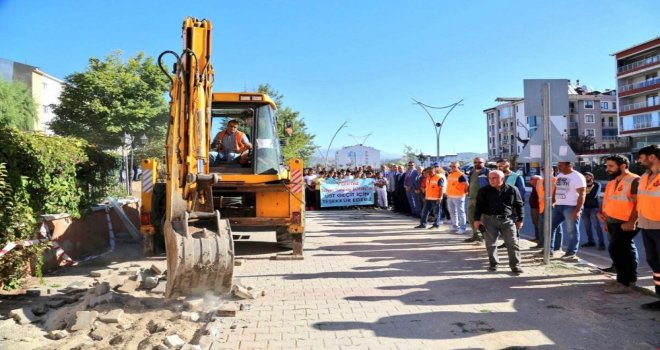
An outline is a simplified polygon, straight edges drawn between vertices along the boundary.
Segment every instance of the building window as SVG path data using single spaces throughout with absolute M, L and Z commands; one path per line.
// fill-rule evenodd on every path
M 616 109 L 617 107 L 617 103 L 616 102 L 612 102 L 612 109 Z
M 593 109 L 594 107 L 594 101 L 590 100 L 585 100 L 584 103 L 584 108 L 587 109 Z
M 593 114 L 586 114 L 585 113 L 584 118 L 585 123 L 595 123 L 595 119 Z
M 595 129 L 585 129 L 585 136 L 588 136 L 595 137 Z
M 519 111 L 519 107 L 517 104 L 515 107 L 515 112 L 518 112 Z
M 48 114 L 50 109 L 48 105 L 43 105 L 43 112 L 44 114 Z
M 43 90 L 47 90 L 48 86 L 49 85 L 45 82 L 43 82 L 42 85 Z
M 648 95 L 646 96 L 647 106 L 652 106 L 659 105 L 660 103 L 660 99 L 658 98 L 658 94 L 651 94 L 653 95 Z
M 609 109 L 609 103 L 607 102 L 601 102 L 601 109 L 605 109 L 605 110 Z

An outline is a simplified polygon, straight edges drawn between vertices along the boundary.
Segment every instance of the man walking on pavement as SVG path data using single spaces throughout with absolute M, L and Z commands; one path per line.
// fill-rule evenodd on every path
M 637 213 L 635 209 L 639 176 L 630 172 L 628 168 L 629 160 L 621 155 L 615 155 L 606 158 L 606 170 L 612 179 L 606 186 L 600 219 L 606 222 L 606 228 L 610 236 L 609 253 L 617 272 L 616 283 L 608 287 L 603 291 L 613 294 L 620 294 L 630 292 L 630 287 L 634 285 L 637 280 L 637 274 L 638 258 L 636 246 L 633 240 L 638 231 L 635 227 L 637 219 Z
M 471 228 L 473 232 L 472 237 L 465 239 L 464 242 L 483 242 L 483 238 L 480 233 L 478 227 L 474 225 L 474 216 L 476 209 L 477 196 L 479 189 L 489 185 L 488 179 L 489 169 L 485 168 L 485 163 L 484 159 L 480 157 L 476 157 L 473 161 L 474 168 L 469 177 L 469 188 L 468 195 L 469 197 L 467 211 L 467 217 Z
M 511 186 L 515 186 L 518 190 L 524 202 L 526 191 L 523 178 L 518 173 L 511 171 L 511 165 L 509 161 L 505 159 L 498 159 L 497 164 L 498 170 L 502 171 L 505 177 L 504 179 L 505 183 Z M 506 243 L 501 244 L 498 248 L 505 248 Z M 519 239 L 519 232 L 516 233 Z
M 660 297 L 660 184 L 660 148 L 657 144 L 653 144 L 640 149 L 638 162 L 647 169 L 645 173 L 640 179 L 638 188 L 637 201 L 638 225 L 642 232 L 643 239 L 647 261 L 652 270 L 656 296 Z M 643 304 L 640 306 L 647 310 L 660 311 L 660 300 Z
M 559 161 L 558 166 L 560 173 L 557 177 L 556 188 L 553 196 L 552 221 L 551 233 L 563 222 L 566 222 L 567 233 L 569 241 L 566 253 L 561 259 L 565 261 L 574 262 L 578 261 L 577 254 L 579 247 L 580 232 L 579 227 L 581 213 L 585 199 L 585 193 L 586 181 L 583 175 L 573 169 L 573 162 L 565 161 Z M 551 237 L 551 247 L 562 247 L 561 240 L 556 243 L 554 233 Z
M 414 188 L 414 181 L 418 178 L 418 173 L 413 162 L 409 162 L 407 165 L 408 169 L 404 174 L 404 186 L 407 200 L 410 208 L 410 212 L 413 217 L 420 218 L 420 204 L 417 199 L 417 195 Z
M 595 231 L 598 242 L 598 250 L 605 250 L 605 243 L 603 231 L 601 224 L 597 217 L 600 211 L 600 205 L 598 196 L 601 186 L 599 183 L 594 181 L 594 175 L 589 172 L 585 172 L 584 176 L 586 181 L 584 210 L 581 216 L 581 219 L 584 223 L 587 238 L 587 242 L 580 247 L 595 247 L 596 243 L 593 232 Z
M 427 220 L 430 213 L 435 212 L 440 203 L 444 191 L 445 185 L 444 178 L 438 174 L 436 172 L 435 168 L 432 167 L 424 169 L 424 175 L 422 187 L 425 197 L 424 206 L 419 226 L 414 227 L 420 229 L 426 227 Z M 435 214 L 434 222 L 430 229 L 439 228 L 440 216 Z
M 482 188 L 478 191 L 475 214 L 473 218 L 475 227 L 479 227 L 483 223 L 485 230 L 484 236 L 489 260 L 489 271 L 497 271 L 499 260 L 497 252 L 497 239 L 501 234 L 506 244 L 511 271 L 515 274 L 520 274 L 524 271 L 520 267 L 520 254 L 519 241 L 516 232 L 522 228 L 524 216 L 524 203 L 517 189 L 513 186 L 504 183 L 504 173 L 496 169 L 488 174 L 489 186 Z
M 466 229 L 465 197 L 468 190 L 468 183 L 466 178 L 458 166 L 458 162 L 450 162 L 450 172 L 447 177 L 447 199 L 450 215 L 454 229 L 457 234 L 464 234 Z

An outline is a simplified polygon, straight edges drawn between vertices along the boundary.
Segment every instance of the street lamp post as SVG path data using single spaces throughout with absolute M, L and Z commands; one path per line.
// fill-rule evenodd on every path
M 326 152 L 325 159 L 324 167 L 327 171 L 327 164 L 328 160 L 329 150 L 335 138 L 339 131 L 345 127 L 346 127 L 347 121 L 345 121 L 337 130 L 334 134 L 328 146 L 328 148 Z
M 121 139 L 123 144 L 122 151 L 122 158 L 124 165 L 125 170 L 124 174 L 126 195 L 129 196 L 131 195 L 131 180 L 130 173 L 129 156 L 129 151 L 132 147 L 133 138 L 134 137 L 125 132 Z
M 439 140 L 442 127 L 447 117 L 452 110 L 457 106 L 461 105 L 463 99 L 453 104 L 442 107 L 436 107 L 430 106 L 418 101 L 413 98 L 412 100 L 418 105 L 423 108 L 432 121 L 435 129 L 436 137 L 436 161 L 439 161 L 440 147 Z M 441 122 L 436 122 L 430 113 L 427 108 L 438 109 L 445 109 L 449 108 L 447 112 Z

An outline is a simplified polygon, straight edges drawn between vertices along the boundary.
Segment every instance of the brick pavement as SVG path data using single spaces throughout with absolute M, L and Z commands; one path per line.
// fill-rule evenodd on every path
M 660 345 L 660 314 L 638 309 L 640 304 L 654 299 L 645 294 L 611 295 L 602 292 L 606 276 L 593 273 L 586 265 L 555 262 L 544 267 L 527 252 L 523 254 L 524 275 L 515 277 L 505 268 L 495 273 L 486 272 L 487 259 L 484 246 L 461 243 L 464 237 L 448 233 L 445 226 L 439 231 L 411 229 L 417 222 L 408 217 L 381 210 L 356 210 L 352 211 L 316 211 L 307 213 L 306 259 L 302 261 L 268 261 L 273 252 L 242 254 L 247 264 L 236 269 L 236 276 L 244 283 L 267 291 L 266 296 L 252 301 L 252 308 L 241 312 L 239 326 L 227 333 L 221 348 L 246 349 L 501 349 L 509 347 L 519 349 L 653 349 Z M 245 251 L 253 242 L 236 243 L 238 252 Z M 506 267 L 506 252 L 500 252 L 501 266 Z

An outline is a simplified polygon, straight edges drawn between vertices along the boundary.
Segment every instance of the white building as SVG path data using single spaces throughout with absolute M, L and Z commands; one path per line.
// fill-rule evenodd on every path
M 344 147 L 335 153 L 335 163 L 337 168 L 344 168 L 369 165 L 373 167 L 378 167 L 380 164 L 380 151 L 374 148 L 359 144 L 357 145 Z
M 0 58 L 0 79 L 22 83 L 27 86 L 31 93 L 37 108 L 37 120 L 35 121 L 34 130 L 43 132 L 47 134 L 53 134 L 47 124 L 53 119 L 54 115 L 52 106 L 60 103 L 59 97 L 61 93 L 64 81 L 43 72 L 36 67 Z

